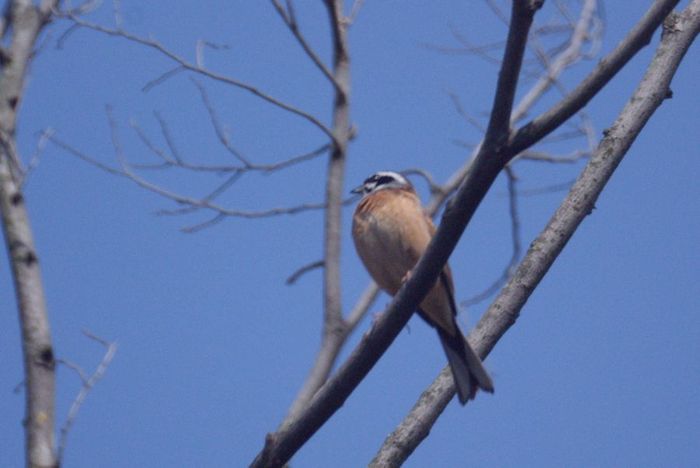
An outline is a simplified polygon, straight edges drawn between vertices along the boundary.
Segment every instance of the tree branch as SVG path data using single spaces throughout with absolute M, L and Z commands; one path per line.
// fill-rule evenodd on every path
M 511 118 L 511 122 L 520 120 L 533 105 L 536 100 L 548 89 L 550 88 L 564 69 L 580 58 L 582 48 L 589 35 L 590 26 L 593 21 L 598 0 L 585 0 L 567 47 L 559 54 L 555 58 L 546 68 L 546 73 L 538 79 L 536 83 L 520 101 Z
M 32 57 L 37 37 L 49 19 L 50 9 L 57 2 L 45 2 L 38 8 L 30 1 L 8 1 L 10 12 L 5 17 L 12 25 L 3 24 L 3 28 L 11 27 L 12 34 L 7 59 L 4 63 L 0 77 L 0 207 L 5 241 L 13 276 L 15 293 L 17 298 L 25 376 L 26 412 L 24 424 L 26 440 L 26 465 L 33 467 L 53 467 L 57 464 L 54 439 L 55 393 L 55 362 L 38 256 L 34 243 L 31 226 L 20 184 L 21 179 L 16 162 L 16 121 L 25 81 L 26 72 Z
M 671 15 L 667 21 L 662 39 L 642 81 L 599 146 L 566 198 L 540 235 L 536 238 L 514 275 L 489 308 L 469 337 L 469 342 L 481 357 L 485 358 L 505 332 L 515 323 L 524 304 L 547 272 L 585 217 L 592 212 L 595 202 L 616 168 L 648 120 L 668 94 L 670 82 L 683 56 L 700 30 L 700 0 L 694 0 L 681 15 Z M 427 435 L 432 426 L 454 395 L 449 369 L 445 367 L 428 389 L 424 392 L 411 411 L 393 433 L 388 437 L 370 465 L 386 467 L 400 466 Z
M 297 417 L 328 377 L 349 330 L 342 316 L 340 266 L 342 219 L 342 201 L 344 176 L 347 147 L 352 136 L 349 101 L 350 85 L 350 73 L 347 34 L 348 23 L 343 16 L 343 0 L 324 0 L 329 15 L 333 44 L 333 82 L 335 86 L 335 95 L 333 107 L 333 127 L 334 143 L 329 159 L 326 183 L 326 208 L 324 226 L 324 264 L 323 289 L 324 306 L 322 344 L 312 370 L 291 406 L 285 419 L 279 427 L 283 428 Z
M 287 0 L 287 8 L 285 9 L 278 0 L 271 0 L 273 6 L 294 36 L 304 51 L 311 60 L 336 89 L 339 90 L 340 86 L 336 79 L 334 73 L 330 71 L 317 54 L 310 46 L 301 32 L 297 21 L 292 0 Z
M 77 417 L 79 411 L 91 390 L 104 375 L 112 360 L 117 350 L 117 342 L 109 342 L 84 329 L 83 334 L 87 337 L 103 345 L 106 349 L 103 357 L 94 372 L 89 376 L 78 366 L 68 361 L 60 360 L 59 361 L 75 371 L 79 376 L 81 380 L 81 387 L 76 397 L 71 405 L 68 415 L 60 431 L 60 439 L 57 457 L 59 465 L 63 458 L 67 442 L 67 437 Z
M 316 393 L 303 412 L 283 426 L 277 433 L 268 435 L 265 446 L 253 462 L 251 466 L 281 466 L 330 418 L 371 369 L 408 321 L 416 307 L 431 288 L 475 210 L 505 163 L 493 157 L 493 143 L 483 145 L 472 170 L 456 195 L 455 200 L 447 210 L 434 238 L 414 269 L 410 278 L 395 296 L 387 310 L 378 319 L 366 334 L 346 362 Z M 514 7 L 510 34 L 505 53 L 505 59 L 521 62 L 527 33 L 538 4 Z M 518 80 L 510 74 L 520 69 L 520 63 L 507 63 L 507 72 L 501 73 L 493 105 L 507 109 L 509 116 L 514 90 Z M 504 140 L 500 133 L 509 130 L 497 119 L 492 119 L 486 139 L 487 143 Z
M 572 91 L 562 99 L 559 103 L 518 130 L 511 138 L 510 144 L 512 151 L 516 154 L 529 147 L 550 133 L 586 105 L 638 51 L 649 43 L 654 32 L 663 20 L 681 0 L 657 0 L 627 36 L 613 51 L 600 61 L 597 67 Z
M 291 215 L 307 211 L 318 210 L 326 208 L 326 203 L 302 203 L 297 205 L 271 208 L 263 210 L 244 210 L 230 209 L 213 202 L 211 194 L 203 198 L 195 198 L 174 192 L 148 181 L 135 172 L 124 155 L 116 133 L 116 124 L 111 118 L 110 123 L 110 129 L 120 167 L 116 168 L 102 163 L 95 158 L 82 152 L 53 135 L 46 136 L 51 142 L 72 155 L 108 173 L 129 179 L 140 187 L 185 207 L 178 210 L 162 210 L 157 214 L 166 215 L 173 215 L 182 214 L 193 209 L 204 209 L 214 213 L 214 218 L 219 219 L 223 217 L 237 217 L 255 219 L 283 215 Z M 201 229 L 202 225 L 198 224 L 183 229 L 188 232 Z M 348 199 L 341 202 L 346 205 L 353 199 Z M 323 148 L 312 153 L 314 157 Z M 303 159 L 308 159 L 306 154 Z
M 595 0 L 586 0 L 580 17 L 574 29 L 568 45 L 561 53 L 552 58 L 552 64 L 567 64 L 563 66 L 551 66 L 544 70 L 543 74 L 521 99 L 518 104 L 513 110 L 510 119 L 512 125 L 523 118 L 537 102 L 551 87 L 571 62 L 572 53 L 579 51 L 582 44 L 578 41 L 582 33 L 590 28 L 594 20 L 584 14 L 592 8 L 591 2 L 595 3 Z M 484 142 L 483 138 L 480 143 L 476 145 L 470 157 L 464 165 L 456 171 L 442 187 L 440 191 L 435 191 L 427 205 L 426 210 L 431 216 L 435 214 L 447 198 L 451 196 L 466 176 L 475 158 Z M 459 100 L 453 95 L 451 97 L 460 115 L 465 116 L 466 114 L 459 104 Z M 488 5 L 497 14 L 503 14 L 495 3 L 488 1 Z M 580 136 L 580 131 L 576 131 L 576 136 Z M 545 87 L 545 83 L 550 84 Z
M 286 285 L 291 285 L 295 284 L 298 279 L 305 274 L 309 272 L 319 268 L 323 268 L 325 263 L 322 259 L 314 262 L 307 264 L 299 268 L 290 275 L 285 281 Z
M 93 30 L 114 37 L 119 37 L 155 50 L 179 65 L 183 69 L 188 70 L 209 78 L 244 90 L 272 105 L 298 116 L 311 123 L 332 139 L 335 139 L 334 133 L 318 119 L 309 113 L 287 103 L 253 86 L 241 81 L 215 72 L 197 64 L 190 62 L 155 40 L 143 38 L 123 30 L 110 28 L 84 20 L 70 12 L 61 12 L 60 16 L 69 20 L 78 26 Z M 166 73 L 169 76 L 176 71 L 173 69 Z
M 512 4 L 510 24 L 504 57 L 499 74 L 498 82 L 490 119 L 484 139 L 484 147 L 489 149 L 496 149 L 509 134 L 509 129 L 513 103 L 528 36 L 535 12 L 542 6 L 544 0 L 515 0 Z
M 481 292 L 465 300 L 460 302 L 460 306 L 467 307 L 477 304 L 487 299 L 504 285 L 512 275 L 520 258 L 522 250 L 520 228 L 520 219 L 518 205 L 517 176 L 509 163 L 504 169 L 507 176 L 509 214 L 511 222 L 511 239 L 512 249 L 511 258 L 501 274 L 491 285 Z

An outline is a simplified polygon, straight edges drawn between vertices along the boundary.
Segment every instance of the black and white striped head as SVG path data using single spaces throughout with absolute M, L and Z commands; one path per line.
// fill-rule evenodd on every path
M 384 189 L 412 189 L 412 185 L 405 177 L 398 173 L 390 171 L 380 171 L 373 174 L 364 181 L 362 185 L 352 190 L 351 193 L 354 193 L 366 195 Z

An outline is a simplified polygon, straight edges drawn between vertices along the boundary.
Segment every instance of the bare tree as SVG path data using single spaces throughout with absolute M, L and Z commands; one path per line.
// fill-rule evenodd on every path
M 363 3 L 354 1 L 349 16 L 342 16 L 342 5 L 338 2 L 326 2 L 332 34 L 333 66 L 326 66 L 304 35 L 298 22 L 293 2 L 271 1 L 272 5 L 308 57 L 326 79 L 335 92 L 331 125 L 326 125 L 318 118 L 250 84 L 220 75 L 205 66 L 201 44 L 197 43 L 197 59 L 193 64 L 153 39 L 140 37 L 125 31 L 115 18 L 115 28 L 85 21 L 79 14 L 70 11 L 61 14 L 73 24 L 61 41 L 79 27 L 121 38 L 154 49 L 174 62 L 176 66 L 145 85 L 147 91 L 185 70 L 248 91 L 262 100 L 311 123 L 330 139 L 308 153 L 263 166 L 252 163 L 234 147 L 202 84 L 195 82 L 220 143 L 241 165 L 210 165 L 189 162 L 181 155 L 162 116 L 156 115 L 167 149 L 161 149 L 134 121 L 130 124 L 147 151 L 155 157 L 155 163 L 134 164 L 125 156 L 117 130 L 117 124 L 108 111 L 118 166 L 114 167 L 84 153 L 52 133 L 47 138 L 66 151 L 109 173 L 128 178 L 141 187 L 175 202 L 182 207 L 162 210 L 160 214 L 181 215 L 204 211 L 213 213 L 210 219 L 182 228 L 187 232 L 195 232 L 231 217 L 255 218 L 299 213 L 308 210 L 325 209 L 325 238 L 323 259 L 304 265 L 290 276 L 288 283 L 293 283 L 303 274 L 316 268 L 324 268 L 324 307 L 321 346 L 307 378 L 290 408 L 282 427 L 295 417 L 327 379 L 343 345 L 372 305 L 379 292 L 375 284 L 369 284 L 352 309 L 345 316 L 340 309 L 340 207 L 353 199 L 341 200 L 340 193 L 343 160 L 354 131 L 349 120 L 349 53 L 346 35 Z M 596 1 L 588 0 L 575 21 L 564 16 L 555 38 L 547 37 L 552 32 L 543 26 L 530 34 L 537 39 L 531 47 L 532 61 L 528 74 L 536 80 L 511 114 L 513 125 L 521 120 L 550 91 L 565 92 L 558 78 L 568 68 L 592 54 L 600 40 L 600 18 L 596 13 Z M 309 203 L 252 211 L 245 211 L 220 205 L 214 201 L 247 173 L 258 171 L 271 172 L 281 170 L 327 153 L 329 157 L 326 198 L 323 203 Z M 204 197 L 193 197 L 151 182 L 141 173 L 154 170 L 179 169 L 196 173 L 224 174 L 228 177 Z M 563 139 L 584 137 L 586 148 L 571 155 L 559 156 L 543 151 L 522 151 L 516 160 L 568 163 L 587 157 L 594 146 L 593 129 L 584 112 L 578 112 L 579 123 L 558 136 Z M 507 172 L 511 181 L 509 190 L 512 225 L 513 253 L 501 276 L 483 291 L 463 301 L 466 306 L 491 297 L 511 274 L 521 254 L 517 210 L 516 175 L 514 167 L 509 165 Z M 428 183 L 432 196 L 426 209 L 431 216 L 435 216 L 468 173 L 480 146 L 479 142 L 465 163 L 443 184 L 437 184 L 425 169 L 408 168 L 403 172 L 422 176 Z M 463 108 L 458 96 L 454 92 L 451 96 L 457 111 L 470 124 L 480 126 Z M 464 38 L 455 31 L 455 38 L 462 43 Z M 471 48 L 459 51 L 476 54 Z M 446 52 L 445 47 L 433 47 L 441 52 Z
M 660 26 L 677 2 L 656 2 L 623 42 L 574 90 L 550 110 L 515 131 L 510 127 L 514 96 L 529 31 L 535 14 L 543 4 L 537 1 L 513 1 L 509 32 L 488 128 L 473 164 L 446 210 L 435 237 L 408 280 L 397 294 L 385 313 L 378 319 L 346 362 L 330 380 L 318 391 L 304 413 L 282 430 L 268 436 L 265 446 L 253 462 L 253 466 L 281 466 L 329 419 L 369 371 L 406 323 L 414 310 L 432 286 L 479 204 L 498 175 L 513 158 L 558 127 L 595 96 L 638 50 L 648 43 L 651 34 Z M 486 335 L 484 344 L 475 347 L 483 358 L 512 323 L 527 298 L 582 219 L 589 213 L 597 196 L 637 134 L 667 94 L 668 85 L 680 61 L 700 29 L 698 14 L 699 2 L 693 2 L 681 16 L 688 27 L 676 30 L 685 32 L 662 43 L 660 52 L 640 88 L 618 120 L 617 126 L 625 137 L 611 131 L 595 155 L 613 162 L 602 167 L 599 160 L 593 159 L 572 190 L 571 198 L 555 216 L 553 224 L 554 236 L 547 229 L 544 244 L 557 238 L 558 245 L 547 251 L 538 265 L 531 257 L 542 255 L 542 245 L 535 244 L 519 273 L 541 271 L 541 276 L 531 283 L 524 283 L 522 276 L 515 276 L 507 288 L 515 289 L 520 301 L 512 301 L 507 308 L 497 302 L 493 314 L 501 329 L 484 329 L 489 316 L 485 316 L 477 329 Z M 404 426 L 414 445 L 404 445 L 398 436 L 387 444 L 398 453 L 390 457 L 382 450 L 374 463 L 378 466 L 394 466 L 400 464 L 427 434 L 431 423 L 418 420 L 413 413 Z M 433 421 L 454 394 L 453 383 L 448 376 L 447 388 L 441 393 L 447 397 L 442 404 L 434 402 L 434 391 L 423 394 L 433 408 Z M 677 24 L 677 17 L 672 17 L 665 33 L 668 39 Z M 558 225 L 561 221 L 570 225 L 567 231 Z M 645 106 L 639 106 L 640 97 L 644 97 Z M 673 56 L 668 63 L 664 56 Z M 667 47 L 675 50 L 669 55 Z

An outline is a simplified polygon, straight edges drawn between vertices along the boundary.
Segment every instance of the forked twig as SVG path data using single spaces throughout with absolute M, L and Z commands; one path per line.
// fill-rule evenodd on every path
M 65 359 L 57 359 L 57 362 L 62 363 L 77 373 L 81 381 L 81 387 L 76 397 L 72 403 L 65 421 L 60 430 L 60 439 L 57 451 L 57 458 L 59 465 L 63 458 L 67 443 L 67 438 L 70 431 L 87 396 L 97 383 L 102 379 L 108 368 L 117 350 L 118 346 L 116 342 L 110 342 L 99 337 L 87 330 L 81 332 L 88 338 L 101 344 L 106 350 L 104 355 L 93 373 L 89 375 L 79 366 Z

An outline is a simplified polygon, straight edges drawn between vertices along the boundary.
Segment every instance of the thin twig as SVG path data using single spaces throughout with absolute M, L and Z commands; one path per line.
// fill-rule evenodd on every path
M 239 172 L 235 172 L 228 177 L 220 184 L 201 199 L 210 201 L 215 199 L 225 192 L 242 177 L 243 173 Z M 191 206 L 184 206 L 175 209 L 167 210 L 159 210 L 156 214 L 161 216 L 170 215 L 169 216 L 190 214 L 202 209 L 201 207 Z M 221 214 L 217 214 L 218 217 Z
M 210 210 L 218 215 L 233 217 L 239 217 L 252 219 L 263 218 L 281 215 L 291 215 L 307 211 L 325 209 L 326 203 L 305 203 L 287 207 L 279 207 L 262 210 L 241 210 L 229 209 L 205 199 L 201 199 L 185 196 L 168 190 L 153 183 L 147 181 L 134 172 L 124 156 L 120 144 L 115 149 L 122 168 L 115 168 L 105 164 L 73 147 L 55 136 L 50 136 L 50 141 L 69 153 L 90 164 L 110 174 L 130 179 L 139 186 L 145 189 L 182 205 Z M 118 142 L 116 135 L 116 124 L 112 127 L 113 143 Z M 175 214 L 163 209 L 159 214 Z M 353 199 L 343 200 L 343 204 L 351 203 Z
M 157 77 L 146 82 L 141 89 L 142 92 L 146 93 L 150 91 L 154 88 L 166 82 L 166 81 L 182 72 L 187 70 L 187 68 L 181 65 L 177 65 L 171 69 L 166 71 Z
M 223 127 L 213 106 L 210 101 L 205 88 L 199 81 L 192 79 L 192 81 L 198 89 L 203 103 L 207 111 L 214 129 L 217 137 L 226 150 L 247 167 L 250 168 L 252 163 L 238 150 L 231 144 L 230 139 Z
M 121 0 L 112 0 L 113 10 L 113 14 L 115 26 L 118 29 L 122 29 L 123 25 L 123 17 L 121 9 Z
M 429 190 L 431 194 L 440 193 L 442 188 L 435 180 L 433 176 L 427 171 L 423 169 L 417 168 L 411 168 L 398 171 L 403 175 L 417 175 L 423 178 L 427 182 Z
M 520 226 L 520 219 L 518 205 L 517 177 L 511 165 L 510 164 L 505 167 L 504 171 L 507 177 L 509 209 L 509 214 L 511 223 L 511 235 L 512 251 L 510 260 L 499 277 L 489 286 L 481 292 L 459 303 L 461 307 L 469 307 L 477 304 L 487 299 L 497 292 L 512 276 L 522 253 Z
M 60 430 L 60 440 L 57 452 L 57 459 L 59 463 L 62 461 L 67 442 L 67 438 L 70 431 L 87 396 L 97 383 L 101 380 L 110 364 L 117 350 L 118 346 L 116 342 L 109 342 L 101 338 L 86 330 L 83 330 L 83 334 L 87 337 L 99 343 L 106 348 L 104 355 L 94 372 L 88 376 L 81 367 L 69 361 L 62 359 L 60 362 L 75 371 L 79 376 L 81 380 L 81 388 L 71 405 L 66 419 Z
M 534 196 L 552 193 L 564 191 L 568 191 L 571 187 L 575 180 L 573 179 L 568 181 L 561 183 L 549 185 L 544 187 L 528 189 L 521 189 L 518 194 L 522 197 Z
M 315 51 L 310 46 L 301 32 L 297 21 L 292 0 L 287 0 L 287 5 L 286 10 L 278 0 L 271 0 L 275 9 L 304 51 L 311 60 L 336 89 L 340 87 L 333 73 L 323 62 Z
M 310 263 L 299 268 L 294 272 L 286 279 L 285 284 L 290 285 L 295 284 L 298 279 L 305 274 L 316 269 L 323 267 L 325 263 L 322 259 L 314 262 Z
M 183 233 L 192 234 L 211 227 L 223 221 L 227 216 L 221 213 L 217 213 L 209 219 L 203 222 L 198 223 L 182 227 L 180 229 Z
M 467 113 L 463 106 L 459 97 L 456 93 L 449 91 L 448 90 L 448 94 L 458 114 L 468 123 L 481 133 L 485 133 L 486 129 L 482 123 L 478 119 Z
M 355 0 L 352 5 L 350 14 L 349 15 L 346 20 L 349 25 L 352 25 L 355 21 L 359 13 L 359 12 L 364 4 L 364 0 Z
M 540 151 L 530 150 L 521 152 L 517 157 L 517 160 L 524 160 L 559 164 L 562 163 L 567 163 L 569 164 L 577 162 L 590 156 L 591 152 L 588 150 L 577 150 L 567 155 L 553 155 L 553 154 Z
M 472 55 L 483 60 L 489 64 L 496 65 L 500 65 L 500 59 L 489 52 L 500 51 L 504 46 L 504 42 L 500 41 L 484 44 L 474 44 L 466 38 L 464 34 L 460 32 L 452 25 L 450 25 L 450 30 L 454 38 L 460 43 L 460 47 L 441 46 L 423 42 L 422 46 L 428 49 L 437 51 L 443 54 L 456 55 Z
M 154 115 L 160 127 L 162 136 L 163 136 L 173 158 L 175 163 L 182 165 L 184 164 L 184 158 L 180 155 L 179 150 L 177 146 L 174 141 L 168 125 L 164 118 L 163 118 L 159 112 L 154 112 Z
M 25 187 L 29 177 L 39 164 L 41 156 L 48 142 L 50 137 L 56 131 L 49 127 L 42 131 L 39 136 L 35 149 L 35 150 L 22 174 L 20 185 L 21 189 Z
M 85 20 L 70 12 L 61 11 L 58 16 L 69 20 L 79 26 L 114 37 L 119 37 L 147 47 L 157 51 L 183 68 L 209 78 L 244 90 L 272 105 L 296 115 L 313 124 L 335 142 L 335 137 L 332 131 L 313 115 L 270 95 L 256 87 L 239 80 L 220 74 L 191 62 L 167 48 L 158 41 L 141 37 L 123 30 L 110 28 Z
M 681 0 L 657 0 L 625 38 L 615 49 L 599 62 L 598 66 L 572 91 L 558 103 L 522 127 L 515 133 L 511 137 L 509 145 L 515 153 L 521 152 L 535 143 L 558 127 L 586 105 L 629 61 L 641 48 L 649 43 L 653 34 L 661 22 Z
M 519 121 L 525 114 L 526 110 L 531 108 L 533 104 L 544 92 L 551 87 L 563 70 L 576 62 L 581 55 L 581 50 L 588 37 L 589 31 L 594 18 L 597 4 L 597 0 L 586 0 L 582 7 L 581 13 L 572 33 L 571 37 L 566 48 L 559 53 L 552 62 L 546 66 L 546 72 L 521 100 L 518 106 L 513 113 L 513 121 Z
M 496 2 L 495 0 L 486 0 L 486 3 L 498 19 L 507 27 L 509 26 L 509 20 L 508 16 L 501 8 Z
M 220 174 L 253 172 L 272 173 L 300 163 L 314 159 L 326 153 L 330 148 L 330 144 L 325 143 L 313 150 L 281 160 L 277 162 L 268 164 L 258 164 L 250 162 L 239 151 L 236 157 L 245 161 L 243 165 L 194 164 L 184 160 L 177 161 L 169 156 L 164 150 L 158 148 L 135 121 L 130 120 L 129 125 L 136 133 L 138 137 L 148 150 L 164 162 L 156 164 L 131 164 L 133 168 L 154 170 L 159 169 L 177 168 L 189 171 Z M 211 117 L 215 126 L 215 132 L 226 149 L 233 154 L 233 147 L 229 145 L 228 139 L 215 113 Z
M 366 314 L 368 310 L 374 302 L 379 294 L 381 289 L 372 281 L 360 296 L 355 305 L 348 314 L 345 321 L 347 325 L 347 330 L 353 330 L 355 327 Z

